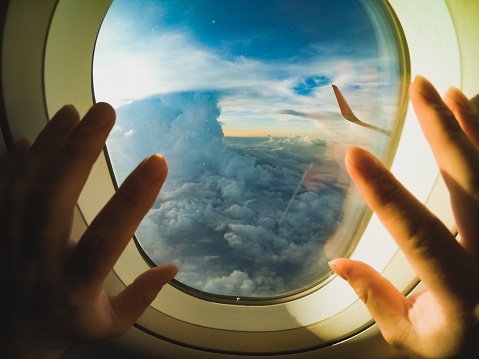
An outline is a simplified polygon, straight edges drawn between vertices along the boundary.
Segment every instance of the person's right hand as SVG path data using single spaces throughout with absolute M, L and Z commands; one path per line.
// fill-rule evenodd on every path
M 350 148 L 346 159 L 347 169 L 370 208 L 375 211 L 403 252 L 421 280 L 430 290 L 406 298 L 386 279 L 365 263 L 342 258 L 330 261 L 331 268 L 351 285 L 366 306 L 377 323 L 386 341 L 404 351 L 413 358 L 479 358 L 479 109 L 457 89 L 451 87 L 443 101 L 432 85 L 425 78 L 418 77 L 410 86 L 410 96 L 425 136 L 431 147 L 449 192 L 459 237 L 459 241 L 427 208 L 410 194 L 376 158 L 360 148 Z

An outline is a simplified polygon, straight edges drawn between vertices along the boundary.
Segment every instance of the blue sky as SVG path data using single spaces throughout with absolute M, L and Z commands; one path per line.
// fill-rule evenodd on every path
M 374 32 L 363 9 L 356 0 L 328 1 L 309 0 L 285 1 L 257 1 L 251 0 L 233 1 L 211 0 L 187 1 L 170 0 L 162 1 L 160 5 L 153 6 L 151 2 L 141 2 L 130 0 L 118 5 L 119 11 L 124 11 L 121 7 L 128 8 L 127 14 L 135 18 L 135 23 L 141 23 L 142 31 L 181 31 L 185 26 L 189 28 L 195 40 L 217 51 L 228 58 L 238 56 L 271 61 L 285 60 L 290 61 L 303 61 L 307 58 L 323 55 L 343 55 L 369 57 L 374 54 L 374 46 L 363 47 L 363 42 L 374 38 Z
M 327 1 L 323 0 L 271 1 L 171 0 L 159 1 L 115 0 L 106 17 L 99 35 L 95 57 L 94 76 L 97 99 L 110 102 L 118 106 L 129 101 L 157 94 L 187 91 L 214 91 L 221 94 L 221 119 L 226 136 L 289 136 L 297 134 L 324 137 L 333 132 L 347 132 L 351 126 L 341 121 L 330 85 L 335 82 L 350 99 L 358 98 L 351 105 L 364 116 L 373 117 L 381 127 L 389 127 L 385 113 L 377 113 L 378 107 L 364 100 L 394 94 L 395 85 L 390 82 L 391 68 L 384 64 L 371 20 L 358 0 Z M 311 116 L 298 116 L 303 113 Z

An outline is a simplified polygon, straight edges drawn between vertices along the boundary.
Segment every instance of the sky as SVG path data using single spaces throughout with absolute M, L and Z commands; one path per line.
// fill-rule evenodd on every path
M 381 157 L 387 153 L 388 137 L 350 123 L 342 118 L 331 87 L 333 83 L 340 87 L 356 115 L 364 121 L 386 129 L 393 129 L 396 119 L 399 72 L 393 40 L 380 42 L 389 32 L 381 28 L 381 37 L 373 25 L 382 22 L 373 19 L 359 0 L 328 1 L 324 0 L 229 1 L 213 0 L 115 0 L 105 19 L 99 34 L 95 52 L 93 75 L 96 100 L 111 102 L 117 109 L 117 122 L 106 144 L 118 183 L 144 158 L 155 152 L 164 154 L 169 166 L 169 175 L 160 195 L 137 233 L 137 239 L 148 256 L 157 264 L 173 262 L 179 266 L 178 281 L 194 289 L 214 294 L 248 297 L 281 296 L 309 286 L 328 273 L 326 244 L 340 231 L 346 243 L 351 240 L 365 207 L 344 170 L 343 159 L 347 146 L 354 145 L 365 147 Z
M 370 18 L 357 0 L 331 1 L 327 0 L 270 1 L 174 0 L 158 1 L 116 0 L 109 11 L 99 34 L 94 61 L 95 98 L 118 105 L 155 94 L 186 91 L 214 90 L 220 93 L 221 119 L 226 136 L 289 136 L 299 133 L 308 134 L 341 129 L 347 132 L 351 127 L 340 120 L 331 86 L 332 82 L 338 85 L 359 114 L 370 119 L 379 127 L 392 127 L 389 114 L 396 102 L 385 102 L 394 97 L 396 88 L 390 78 L 391 62 L 379 55 L 378 42 Z M 371 99 L 383 99 L 380 107 Z

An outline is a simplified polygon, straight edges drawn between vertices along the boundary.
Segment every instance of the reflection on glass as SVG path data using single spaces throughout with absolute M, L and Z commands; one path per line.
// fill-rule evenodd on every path
M 114 103 L 118 114 L 117 123 L 108 141 L 108 149 L 117 182 L 121 182 L 140 160 L 154 152 L 163 154 L 169 163 L 169 176 L 157 201 L 137 232 L 138 243 L 151 261 L 157 264 L 174 262 L 180 267 L 176 285 L 192 292 L 246 299 L 284 297 L 312 287 L 329 275 L 328 260 L 333 256 L 348 255 L 355 244 L 357 230 L 366 210 L 346 173 L 343 164 L 344 151 L 351 145 L 359 145 L 384 158 L 390 146 L 391 137 L 347 121 L 342 117 L 331 84 L 338 85 L 357 116 L 374 126 L 393 131 L 396 126 L 401 69 L 396 40 L 383 2 L 298 0 L 257 1 L 187 0 L 163 0 L 151 1 L 115 0 L 99 33 L 94 64 L 95 99 Z

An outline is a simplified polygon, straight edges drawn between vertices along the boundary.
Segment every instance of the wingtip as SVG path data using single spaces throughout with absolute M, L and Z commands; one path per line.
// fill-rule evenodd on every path
M 332 87 L 334 91 L 339 107 L 343 116 L 354 116 L 354 115 L 346 100 L 339 89 L 336 85 L 332 84 Z
M 346 100 L 339 89 L 336 85 L 332 84 L 332 86 L 342 115 L 345 119 L 356 124 L 376 131 L 388 136 L 391 136 L 391 131 L 386 130 L 370 124 L 365 123 L 361 121 L 355 116 Z

